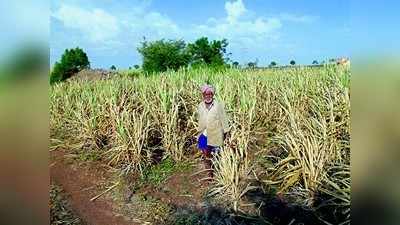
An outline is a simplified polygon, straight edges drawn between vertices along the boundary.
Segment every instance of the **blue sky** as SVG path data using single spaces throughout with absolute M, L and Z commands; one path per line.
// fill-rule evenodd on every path
M 232 53 L 230 58 L 243 64 L 258 59 L 259 65 L 268 65 L 272 60 L 285 65 L 292 59 L 299 63 L 309 64 L 315 59 L 320 60 L 337 57 L 348 57 L 350 53 L 350 10 L 351 6 L 349 2 L 340 0 L 327 2 L 323 1 L 286 1 L 240 0 L 167 1 L 157 0 L 137 1 L 85 0 L 64 0 L 62 1 L 52 1 L 50 7 L 50 61 L 51 65 L 58 60 L 65 49 L 78 46 L 84 49 L 88 54 L 92 67 L 99 67 L 108 68 L 113 64 L 120 68 L 126 68 L 135 64 L 141 64 L 141 58 L 136 49 L 145 35 L 147 40 L 166 39 L 181 39 L 190 42 L 202 36 L 206 36 L 212 39 L 218 39 L 227 38 L 229 42 L 228 51 Z

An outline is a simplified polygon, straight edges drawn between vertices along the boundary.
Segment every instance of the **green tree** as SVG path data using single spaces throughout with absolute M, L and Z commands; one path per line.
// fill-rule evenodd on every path
M 143 41 L 141 46 L 136 50 L 142 55 L 143 59 L 143 63 L 142 67 L 144 71 L 149 73 L 154 72 L 160 72 L 165 71 L 169 69 L 177 70 L 181 67 L 188 66 L 190 59 L 190 57 L 186 50 L 186 45 L 184 41 L 180 40 L 167 40 L 162 39 L 157 41 L 151 42 Z
M 293 60 L 291 60 L 290 62 L 290 66 L 291 64 L 292 66 L 296 64 L 297 63 Z
M 134 67 L 135 69 L 139 69 L 141 67 L 139 65 L 135 64 Z
M 239 68 L 239 62 L 236 61 L 232 63 L 232 67 L 235 68 Z
M 226 65 L 226 63 L 229 59 L 225 57 L 226 51 L 226 47 L 228 46 L 228 42 L 226 39 L 209 41 L 207 37 L 202 37 L 198 39 L 193 43 L 188 44 L 188 52 L 190 53 L 192 64 L 196 65 L 197 64 L 202 64 L 214 66 L 221 66 Z
M 278 64 L 274 61 L 272 61 L 269 66 L 272 67 L 274 67 Z
M 314 65 L 318 65 L 318 62 L 319 61 L 315 60 L 311 63 Z
M 252 68 L 252 69 L 256 67 L 257 66 L 257 62 L 250 62 L 247 64 L 248 68 Z
M 50 83 L 54 83 L 57 82 L 62 81 L 70 77 L 74 74 L 86 68 L 90 68 L 90 63 L 88 59 L 87 54 L 81 49 L 77 47 L 74 49 L 66 49 L 61 58 L 60 62 L 56 62 L 50 77 Z
M 116 70 L 116 66 L 114 65 L 113 64 L 110 68 L 110 70 Z

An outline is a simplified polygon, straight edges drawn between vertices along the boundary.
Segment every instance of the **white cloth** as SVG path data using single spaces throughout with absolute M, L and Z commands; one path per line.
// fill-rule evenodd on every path
M 208 145 L 213 146 L 223 146 L 223 133 L 229 131 L 228 122 L 226 115 L 223 104 L 218 102 L 215 99 L 210 109 L 207 109 L 206 104 L 203 102 L 200 103 L 197 110 L 198 116 L 199 125 L 198 130 L 199 133 L 203 133 L 207 137 L 207 141 Z

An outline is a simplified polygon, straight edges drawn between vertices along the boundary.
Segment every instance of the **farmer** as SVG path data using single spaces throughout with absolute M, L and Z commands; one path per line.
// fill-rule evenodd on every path
M 197 112 L 198 118 L 198 147 L 202 152 L 204 165 L 208 172 L 209 179 L 213 179 L 212 160 L 211 162 L 212 153 L 218 153 L 229 131 L 228 122 L 223 104 L 214 99 L 215 90 L 212 86 L 205 84 L 201 89 L 203 100 L 198 106 Z

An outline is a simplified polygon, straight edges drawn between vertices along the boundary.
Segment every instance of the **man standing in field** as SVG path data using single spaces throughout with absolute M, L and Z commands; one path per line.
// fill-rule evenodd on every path
M 228 122 L 223 104 L 214 99 L 214 95 L 215 91 L 213 87 L 206 84 L 201 89 L 203 100 L 198 106 L 197 112 L 198 118 L 198 147 L 202 152 L 203 156 L 203 160 L 205 167 L 208 171 L 208 175 L 211 180 L 213 176 L 212 163 L 211 159 L 212 157 L 211 153 L 218 153 L 228 133 L 229 129 Z

